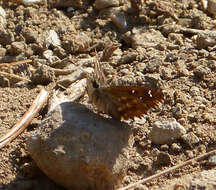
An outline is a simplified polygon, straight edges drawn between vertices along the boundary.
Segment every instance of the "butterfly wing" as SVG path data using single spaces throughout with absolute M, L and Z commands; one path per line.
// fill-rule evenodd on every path
M 124 120 L 132 119 L 135 117 L 140 117 L 148 111 L 149 109 L 157 107 L 164 99 L 162 91 L 158 91 L 142 87 L 130 86 L 108 86 L 106 80 L 105 76 L 101 67 L 98 56 L 97 57 L 94 69 L 94 75 L 88 79 L 87 86 L 87 90 L 90 100 L 97 106 L 98 110 L 108 114 L 117 119 L 126 119 Z M 104 53 L 104 60 L 108 59 L 111 55 L 105 52 Z M 114 47 L 107 50 L 107 51 L 112 54 L 116 47 L 112 46 Z M 101 59 L 103 59 L 103 55 Z
M 155 90 L 142 87 L 130 86 L 113 86 L 109 87 L 103 88 L 98 89 L 98 93 L 97 102 L 98 102 L 96 106 L 99 107 L 99 110 L 109 114 L 113 117 L 117 119 L 126 119 L 124 120 L 132 119 L 135 117 L 140 117 L 144 114 L 146 114 L 148 110 L 152 108 L 156 108 L 164 99 L 163 93 L 160 91 Z M 102 99 L 101 102 L 99 97 L 103 97 L 103 101 Z

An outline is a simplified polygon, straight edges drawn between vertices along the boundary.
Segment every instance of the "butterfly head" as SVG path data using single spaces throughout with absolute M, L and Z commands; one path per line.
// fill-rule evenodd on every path
M 87 74 L 87 86 L 88 88 L 92 88 L 96 89 L 100 87 L 99 80 L 98 82 L 93 73 L 89 73 L 91 74 Z
M 99 83 L 94 75 L 94 73 L 88 73 L 86 79 L 87 77 L 87 92 L 90 99 L 92 99 L 93 95 L 98 88 L 100 87 L 100 83 Z

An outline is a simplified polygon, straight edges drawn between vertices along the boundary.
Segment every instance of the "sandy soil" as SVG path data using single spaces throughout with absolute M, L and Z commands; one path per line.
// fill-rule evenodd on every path
M 108 43 L 117 42 L 122 46 L 114 54 L 104 72 L 111 78 L 115 75 L 124 82 L 141 84 L 146 75 L 165 89 L 165 101 L 159 112 L 152 111 L 147 114 L 145 124 L 134 124 L 135 145 L 137 149 L 137 156 L 131 158 L 131 167 L 122 184 L 126 185 L 199 155 L 214 149 L 216 144 L 216 121 L 215 117 L 216 109 L 216 55 L 214 47 L 200 45 L 195 39 L 196 35 L 177 31 L 177 26 L 201 30 L 215 30 L 215 21 L 212 15 L 202 9 L 201 5 L 194 0 L 187 1 L 181 0 L 172 1 L 162 1 L 166 4 L 160 7 L 158 1 L 146 2 L 140 11 L 139 16 L 128 8 L 131 4 L 127 1 L 122 7 L 127 20 L 128 30 L 133 31 L 135 38 L 128 37 L 108 18 L 102 15 L 106 12 L 96 10 L 92 5 L 92 1 L 83 5 L 81 9 L 76 8 L 70 12 L 65 8 L 56 6 L 47 8 L 42 5 L 25 6 L 20 4 L 1 2 L 1 6 L 7 15 L 2 20 L 0 28 L 0 62 L 7 62 L 26 59 L 32 59 L 32 63 L 24 64 L 11 67 L 0 67 L 0 70 L 27 78 L 32 82 L 27 83 L 4 75 L 0 75 L 0 135 L 5 134 L 19 119 L 27 110 L 39 92 L 39 85 L 48 86 L 54 86 L 56 81 L 63 80 L 61 84 L 67 88 L 66 75 L 57 74 L 53 69 L 73 69 L 73 66 L 92 67 L 91 63 L 83 64 L 81 60 L 91 58 L 96 49 L 99 53 Z M 45 114 L 43 110 L 33 121 L 23 133 L 7 146 L 0 150 L 0 189 L 63 189 L 47 179 L 36 167 L 26 149 L 26 139 L 37 131 L 37 127 Z M 150 123 L 162 118 L 174 118 L 185 127 L 187 133 L 192 132 L 200 140 L 191 146 L 179 141 L 174 145 L 153 145 L 148 138 Z M 168 175 L 162 176 L 135 189 L 174 189 L 175 184 L 186 184 L 187 189 L 201 189 L 197 186 L 193 188 L 187 180 L 191 178 L 198 179 L 200 173 L 215 168 L 207 166 L 205 161 L 186 166 Z M 172 161 L 162 166 L 153 165 L 158 151 L 166 152 Z M 61 42 L 59 47 L 46 39 L 47 31 L 55 30 Z M 177 144 L 178 151 L 172 147 Z M 207 185 L 203 185 L 207 189 L 212 189 Z M 177 23 L 175 27 L 171 27 L 173 23 Z M 147 40 L 142 36 L 148 36 Z M 46 56 L 51 52 L 52 56 Z

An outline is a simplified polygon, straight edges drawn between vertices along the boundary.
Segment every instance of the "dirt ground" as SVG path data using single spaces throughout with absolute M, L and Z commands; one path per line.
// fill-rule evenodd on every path
M 127 185 L 154 174 L 206 152 L 216 148 L 216 58 L 215 43 L 210 43 L 198 42 L 199 34 L 191 32 L 182 32 L 178 27 L 200 30 L 208 30 L 213 31 L 216 27 L 214 16 L 202 7 L 200 1 L 191 0 L 187 1 L 183 0 L 161 1 L 151 1 L 145 1 L 143 5 L 139 7 L 139 11 L 131 9 L 129 1 L 121 1 L 121 10 L 124 14 L 127 22 L 127 28 L 119 26 L 112 20 L 105 16 L 106 10 L 99 11 L 93 7 L 93 1 L 85 1 L 81 8 L 70 9 L 57 5 L 48 7 L 37 5 L 25 6 L 16 2 L 21 1 L 1 2 L 0 4 L 6 13 L 5 17 L 1 15 L 0 34 L 0 59 L 1 63 L 27 59 L 31 59 L 32 63 L 21 64 L 14 66 L 2 67 L 0 62 L 0 71 L 17 75 L 30 80 L 29 82 L 2 74 L 0 74 L 0 135 L 5 134 L 19 119 L 28 109 L 42 86 L 52 92 L 52 87 L 58 84 L 66 88 L 75 81 L 72 75 L 58 71 L 61 70 L 72 70 L 78 67 L 92 67 L 91 63 L 81 61 L 91 58 L 96 51 L 101 52 L 108 43 L 118 43 L 122 46 L 117 50 L 105 68 L 105 73 L 110 79 L 114 75 L 124 83 L 133 83 L 140 85 L 145 81 L 155 81 L 155 85 L 163 88 L 165 92 L 165 100 L 162 106 L 157 111 L 151 111 L 145 116 L 146 122 L 142 124 L 134 124 L 135 146 L 137 150 L 137 156 L 131 158 L 131 166 L 122 184 Z M 21 189 L 64 189 L 56 185 L 43 175 L 35 165 L 26 149 L 26 141 L 29 136 L 35 133 L 46 112 L 43 110 L 32 122 L 25 131 L 8 145 L 0 150 L 0 190 Z M 162 176 L 134 189 L 214 189 L 207 185 L 193 187 L 187 180 L 200 178 L 200 173 L 211 170 L 215 172 L 215 166 L 208 166 L 207 159 L 192 165 L 188 165 L 170 174 Z M 189 132 L 193 133 L 199 140 L 188 145 L 184 142 L 178 141 L 173 145 L 154 145 L 148 138 L 151 124 L 162 118 L 174 118 Z M 166 152 L 171 161 L 161 166 L 153 164 L 159 151 Z M 60 39 L 61 45 L 47 38 L 48 31 L 54 30 Z M 180 184 L 187 184 L 183 187 L 174 186 Z M 133 31 L 130 35 L 124 31 Z M 66 77 L 70 78 L 69 83 Z M 65 90 L 57 86 L 61 90 Z

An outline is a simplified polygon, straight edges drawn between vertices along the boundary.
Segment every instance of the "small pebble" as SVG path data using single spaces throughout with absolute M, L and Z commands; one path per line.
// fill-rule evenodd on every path
M 119 0 L 95 0 L 94 5 L 95 8 L 100 10 L 101 9 L 107 8 L 110 7 L 118 7 L 119 5 Z
M 182 135 L 182 139 L 184 142 L 185 143 L 190 147 L 193 148 L 194 145 L 198 143 L 199 143 L 199 139 L 193 132 L 189 132 L 189 133 L 184 135 L 183 137 Z
M 197 35 L 195 41 L 196 39 L 197 48 L 199 49 L 203 49 L 214 46 L 216 45 L 216 35 L 215 31 L 208 31 L 205 33 L 200 33 Z
M 150 139 L 153 143 L 158 144 L 170 144 L 177 139 L 178 139 L 183 136 L 186 132 L 185 128 L 179 123 L 174 119 L 168 119 L 166 120 L 158 121 L 154 123 L 150 133 L 149 136 Z
M 212 155 L 214 156 L 210 156 L 207 162 L 207 165 L 212 166 L 216 166 L 216 155 Z
M 216 0 L 208 0 L 207 7 L 207 11 L 210 13 L 214 15 L 216 15 Z
M 167 151 L 169 148 L 170 147 L 166 144 L 162 144 L 164 145 L 161 145 L 160 149 L 163 151 Z
M 170 148 L 170 151 L 174 153 L 179 153 L 181 151 L 182 147 L 175 143 L 173 143 Z
M 200 67 L 196 68 L 193 72 L 194 76 L 197 80 L 203 80 L 204 76 L 209 74 L 211 71 L 208 67 Z
M 44 0 L 22 0 L 22 3 L 25 5 L 30 5 L 40 3 Z
M 21 32 L 23 36 L 25 39 L 26 43 L 33 43 L 37 42 L 39 37 L 38 32 L 39 31 L 36 31 L 30 28 L 24 28 Z
M 111 20 L 117 27 L 121 32 L 126 32 L 127 30 L 127 22 L 125 16 L 123 12 L 117 12 L 114 14 L 110 15 Z
M 169 154 L 164 152 L 160 152 L 157 157 L 157 160 L 155 162 L 156 165 L 160 165 L 165 166 L 170 165 L 172 162 L 172 160 Z
M 7 24 L 6 17 L 6 13 L 4 9 L 0 6 L 0 24 L 3 26 L 5 26 L 6 22 Z
M 47 32 L 45 41 L 46 47 L 49 47 L 51 44 L 53 47 L 60 46 L 61 46 L 61 42 L 58 35 L 54 30 L 51 30 Z
M 18 55 L 22 53 L 24 50 L 25 52 L 26 44 L 23 42 L 13 42 L 11 45 L 11 46 L 10 50 L 9 50 L 12 55 Z
M 192 96 L 196 96 L 200 95 L 200 89 L 198 87 L 194 86 L 193 85 L 190 89 L 190 95 Z

